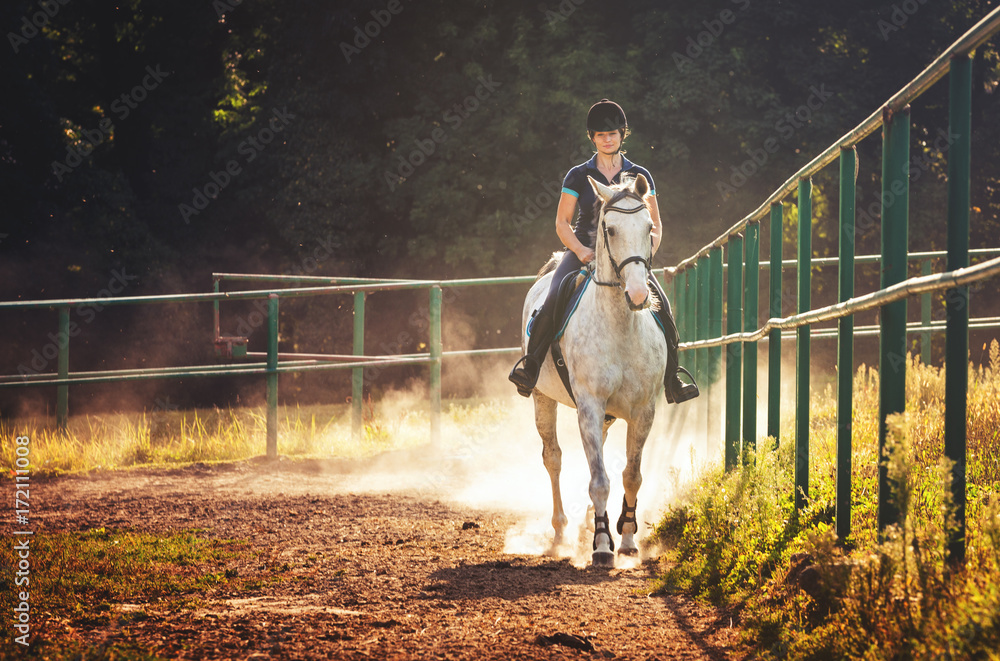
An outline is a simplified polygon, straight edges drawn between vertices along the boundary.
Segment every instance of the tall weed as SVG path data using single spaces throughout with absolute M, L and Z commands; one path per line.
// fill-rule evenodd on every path
M 56 428 L 52 419 L 22 419 L 0 422 L 0 475 L 9 475 L 16 465 L 15 437 L 29 436 L 32 473 L 54 475 L 99 469 L 115 469 L 149 465 L 173 465 L 197 462 L 235 461 L 259 456 L 265 453 L 267 422 L 266 412 L 263 408 L 213 409 L 72 416 L 65 432 Z M 283 406 L 278 408 L 278 450 L 281 455 L 296 457 L 314 457 L 354 459 L 429 443 L 430 412 L 406 403 L 375 402 L 369 398 L 364 404 L 360 434 L 353 434 L 351 409 L 343 405 Z M 489 436 L 504 411 L 492 402 L 465 404 L 452 402 L 441 420 L 446 430 L 461 427 L 461 433 L 452 436 L 475 440 L 484 435 Z
M 744 631 L 764 659 L 849 659 L 1000 658 L 1000 399 L 1000 347 L 995 340 L 990 347 L 990 365 L 969 369 L 966 562 L 961 568 L 947 565 L 946 546 L 954 521 L 950 482 L 952 466 L 943 456 L 944 371 L 909 358 L 907 368 L 907 412 L 889 417 L 886 464 L 900 521 L 879 535 L 877 528 L 877 450 L 878 374 L 863 365 L 855 376 L 852 457 L 852 534 L 846 545 L 833 534 L 836 436 L 835 397 L 814 398 L 811 435 L 811 490 L 807 507 L 795 517 L 792 507 L 792 457 L 790 440 L 774 451 L 772 442 L 758 442 L 762 450 L 750 464 L 728 474 L 719 469 L 704 475 L 691 489 L 683 504 L 670 511 L 656 530 L 665 548 L 661 589 L 687 591 L 732 609 L 743 619 Z

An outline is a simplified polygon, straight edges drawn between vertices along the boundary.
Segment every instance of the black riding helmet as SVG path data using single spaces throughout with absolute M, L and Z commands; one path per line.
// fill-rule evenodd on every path
M 605 98 L 593 105 L 588 112 L 587 121 L 587 131 L 593 133 L 628 129 L 626 116 L 622 108 L 616 103 Z

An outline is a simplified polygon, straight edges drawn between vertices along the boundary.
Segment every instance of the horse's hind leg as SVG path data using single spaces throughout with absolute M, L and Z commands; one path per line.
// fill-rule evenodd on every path
M 640 468 L 643 448 L 650 432 L 655 412 L 654 406 L 628 423 L 626 443 L 626 465 L 622 474 L 625 493 L 622 512 L 617 525 L 618 532 L 622 535 L 619 553 L 623 555 L 635 555 L 639 552 L 633 536 L 639 531 L 635 511 L 637 504 L 637 494 L 642 482 L 642 478 Z
M 568 521 L 564 513 L 559 482 L 560 478 L 562 453 L 556 436 L 557 402 L 535 389 L 533 393 L 535 412 L 536 427 L 543 442 L 542 456 L 544 465 L 550 476 L 553 500 L 553 511 L 552 524 L 555 532 L 553 543 L 550 552 L 554 553 L 557 547 L 563 543 L 563 534 Z

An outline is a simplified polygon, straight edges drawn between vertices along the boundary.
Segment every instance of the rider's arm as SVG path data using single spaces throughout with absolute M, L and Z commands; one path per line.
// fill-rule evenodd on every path
M 572 221 L 575 216 L 578 202 L 575 196 L 566 192 L 562 192 L 557 210 L 556 221 L 556 231 L 561 242 L 579 258 L 582 263 L 586 263 L 592 260 L 594 256 L 594 251 L 583 244 L 576 236 L 573 230 Z
M 653 228 L 651 233 L 652 241 L 652 254 L 656 253 L 662 237 L 662 225 L 655 195 L 649 197 L 650 214 L 653 224 Z

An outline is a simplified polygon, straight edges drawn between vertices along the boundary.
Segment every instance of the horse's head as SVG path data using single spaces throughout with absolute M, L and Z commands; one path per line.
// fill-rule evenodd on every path
M 596 274 L 595 281 L 599 284 L 619 286 L 624 290 L 626 300 L 631 310 L 635 311 L 647 308 L 652 304 L 647 279 L 651 271 L 652 236 L 653 223 L 647 200 L 649 186 L 645 177 L 640 173 L 636 178 L 608 187 L 588 177 L 597 197 Z

